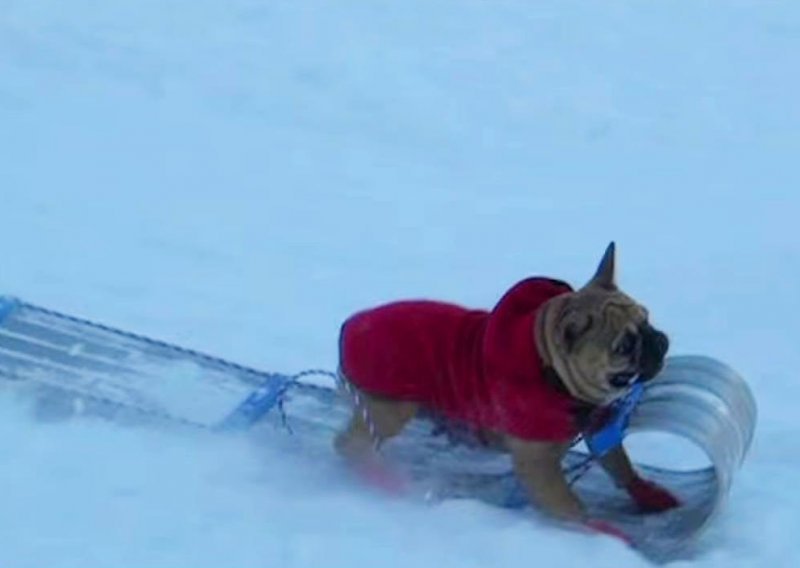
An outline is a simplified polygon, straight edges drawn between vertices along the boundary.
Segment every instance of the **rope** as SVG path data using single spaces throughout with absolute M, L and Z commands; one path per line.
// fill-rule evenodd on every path
M 265 372 L 201 352 L 171 344 L 142 335 L 123 330 L 88 319 L 73 316 L 19 300 L 17 306 L 46 315 L 54 317 L 80 325 L 86 325 L 118 336 L 200 360 L 220 368 L 232 369 L 240 373 L 240 377 L 255 386 L 262 387 L 279 376 L 287 380 L 278 390 L 274 404 L 267 407 L 265 413 L 275 407 L 280 414 L 282 424 L 289 433 L 293 434 L 285 408 L 287 394 L 301 379 L 311 376 L 325 376 L 337 382 L 349 395 L 355 408 L 359 410 L 367 428 L 373 445 L 376 450 L 380 448 L 382 440 L 360 392 L 340 371 L 335 373 L 324 369 L 307 369 L 290 376 Z M 156 419 L 181 423 L 188 426 L 208 429 L 210 426 L 167 413 L 159 409 L 143 408 L 130 403 L 124 403 L 84 392 L 79 395 L 112 408 L 123 409 L 152 417 Z M 598 456 L 591 452 L 588 456 L 579 462 L 565 469 L 565 475 L 572 476 L 569 482 L 571 486 L 588 472 L 597 460 Z M 314 390 L 328 390 L 324 387 L 305 383 L 302 387 Z M 584 440 L 584 435 L 578 435 L 570 447 L 573 447 Z M 457 446 L 460 442 L 448 435 L 448 440 L 452 446 Z M 446 427 L 440 431 L 449 434 Z M 629 403 L 627 395 L 623 400 Z
M 323 376 L 337 380 L 338 378 L 337 374 L 324 369 L 307 369 L 289 377 L 286 384 L 282 388 L 276 399 L 276 407 L 280 415 L 282 425 L 290 435 L 294 435 L 294 432 L 290 426 L 285 408 L 286 396 L 291 388 L 299 383 L 300 379 L 312 376 Z M 325 388 L 306 384 L 305 387 L 314 388 Z
M 567 482 L 570 487 L 574 485 L 578 481 L 590 470 L 597 460 L 596 456 L 590 453 L 587 456 L 577 463 L 569 467 L 565 468 L 564 473 L 565 477 L 568 477 Z
M 307 369 L 289 377 L 285 384 L 277 395 L 275 401 L 275 406 L 280 414 L 282 424 L 289 433 L 293 434 L 285 409 L 286 396 L 291 387 L 299 383 L 301 379 L 311 376 L 323 376 L 333 379 L 350 397 L 355 409 L 361 413 L 361 417 L 367 427 L 373 448 L 378 451 L 383 440 L 380 436 L 367 406 L 360 391 L 347 379 L 341 370 L 334 372 L 323 369 Z M 302 386 L 314 388 L 316 386 L 305 384 Z M 266 408 L 264 413 L 268 412 L 272 408 Z
M 596 438 L 604 436 L 603 444 L 610 444 L 609 437 L 611 437 L 611 442 L 622 442 L 622 437 L 630 416 L 642 396 L 644 386 L 638 382 L 634 382 L 628 392 L 609 407 L 599 407 L 594 409 L 590 415 L 583 433 L 579 434 L 569 447 L 573 448 L 582 441 L 586 442 L 589 453 L 584 459 L 564 470 L 566 476 L 573 476 L 568 482 L 571 486 L 587 473 L 600 457 L 613 448 L 609 446 L 602 446 L 598 448 Z
M 567 483 L 571 487 L 579 480 L 593 467 L 597 460 L 597 456 L 590 451 L 587 456 L 577 463 L 565 468 L 564 469 L 564 475 L 568 478 Z M 587 429 L 597 426 L 597 422 L 601 415 L 605 413 L 605 408 L 600 407 L 594 409 L 589 416 Z M 574 449 L 579 444 L 584 441 L 584 434 L 580 432 L 570 444 L 570 449 Z
M 308 369 L 291 376 L 291 378 L 296 381 L 309 376 L 325 376 L 334 380 L 338 380 L 338 374 L 328 370 L 322 369 Z

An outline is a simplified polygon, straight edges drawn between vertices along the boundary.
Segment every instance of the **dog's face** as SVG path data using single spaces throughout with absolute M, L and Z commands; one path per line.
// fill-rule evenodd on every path
M 652 379 L 661 369 L 669 346 L 668 337 L 649 323 L 647 310 L 632 298 L 618 289 L 614 280 L 615 248 L 612 242 L 605 254 L 595 277 L 584 288 L 562 296 L 545 321 L 546 342 L 551 362 L 572 395 L 579 399 L 592 404 L 605 404 L 624 393 L 636 377 L 646 380 Z

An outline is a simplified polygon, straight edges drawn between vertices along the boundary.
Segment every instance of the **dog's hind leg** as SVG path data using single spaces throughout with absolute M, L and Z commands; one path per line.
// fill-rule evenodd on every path
M 407 480 L 383 462 L 378 452 L 381 443 L 401 432 L 403 428 L 417 413 L 417 406 L 413 403 L 380 399 L 357 391 L 358 396 L 354 398 L 353 412 L 347 425 L 336 437 L 334 443 L 335 449 L 367 484 L 393 494 L 404 494 L 408 488 Z
M 363 415 L 358 409 L 355 409 L 346 427 L 336 435 L 334 442 L 334 446 L 336 450 L 340 455 L 349 460 L 359 460 L 373 452 L 376 444 L 370 432 L 370 428 L 365 421 Z
M 416 415 L 418 408 L 416 404 L 405 401 L 394 401 L 357 391 L 353 397 L 353 412 L 347 425 L 335 438 L 334 447 L 344 458 L 357 460 L 369 456 L 386 440 L 399 434 L 410 420 Z

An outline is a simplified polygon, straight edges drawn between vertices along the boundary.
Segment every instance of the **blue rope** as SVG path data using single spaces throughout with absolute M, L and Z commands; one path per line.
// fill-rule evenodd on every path
M 6 317 L 8 317 L 19 305 L 19 301 L 12 297 L 6 296 L 0 296 L 0 324 L 2 324 Z
M 262 385 L 254 391 L 226 418 L 221 423 L 217 429 L 224 430 L 239 430 L 248 428 L 260 420 L 273 409 L 277 408 L 281 416 L 281 420 L 285 428 L 292 434 L 291 426 L 289 426 L 284 406 L 288 391 L 298 384 L 301 379 L 310 376 L 320 375 L 336 379 L 337 375 L 329 371 L 320 369 L 308 369 L 292 375 L 269 374 Z
M 568 482 L 571 486 L 587 473 L 596 461 L 613 449 L 619 446 L 622 442 L 632 414 L 642 397 L 644 390 L 644 384 L 636 380 L 625 395 L 611 406 L 611 415 L 602 426 L 579 435 L 571 445 L 572 448 L 584 440 L 589 450 L 589 454 L 581 461 L 565 469 L 565 475 L 572 476 Z

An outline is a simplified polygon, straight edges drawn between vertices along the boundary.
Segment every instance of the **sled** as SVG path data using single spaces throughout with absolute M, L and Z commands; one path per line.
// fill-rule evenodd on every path
M 31 396 L 37 416 L 53 420 L 83 414 L 102 416 L 120 423 L 175 425 L 225 432 L 246 430 L 257 436 L 289 435 L 303 452 L 331 454 L 331 437 L 351 413 L 348 401 L 338 394 L 330 372 L 310 372 L 293 375 L 260 371 L 209 355 L 50 310 L 8 297 L 0 297 L 0 376 L 5 386 Z M 597 468 L 591 468 L 577 479 L 574 486 L 593 514 L 617 524 L 633 539 L 635 547 L 648 558 L 660 562 L 691 557 L 702 544 L 701 533 L 721 511 L 734 477 L 751 444 L 756 421 L 756 403 L 745 381 L 725 364 L 704 356 L 671 356 L 658 378 L 647 383 L 627 427 L 626 434 L 653 430 L 678 436 L 697 446 L 708 457 L 708 465 L 690 470 L 659 468 L 641 464 L 636 467 L 647 477 L 671 489 L 683 503 L 675 510 L 653 515 L 638 515 L 629 499 Z M 430 502 L 452 499 L 474 499 L 509 509 L 526 508 L 527 500 L 512 474 L 509 457 L 467 444 L 455 444 L 431 419 L 417 418 L 401 435 L 384 445 L 385 455 L 407 469 L 420 493 Z M 586 461 L 586 454 L 575 449 L 565 459 L 564 468 L 578 471 Z

